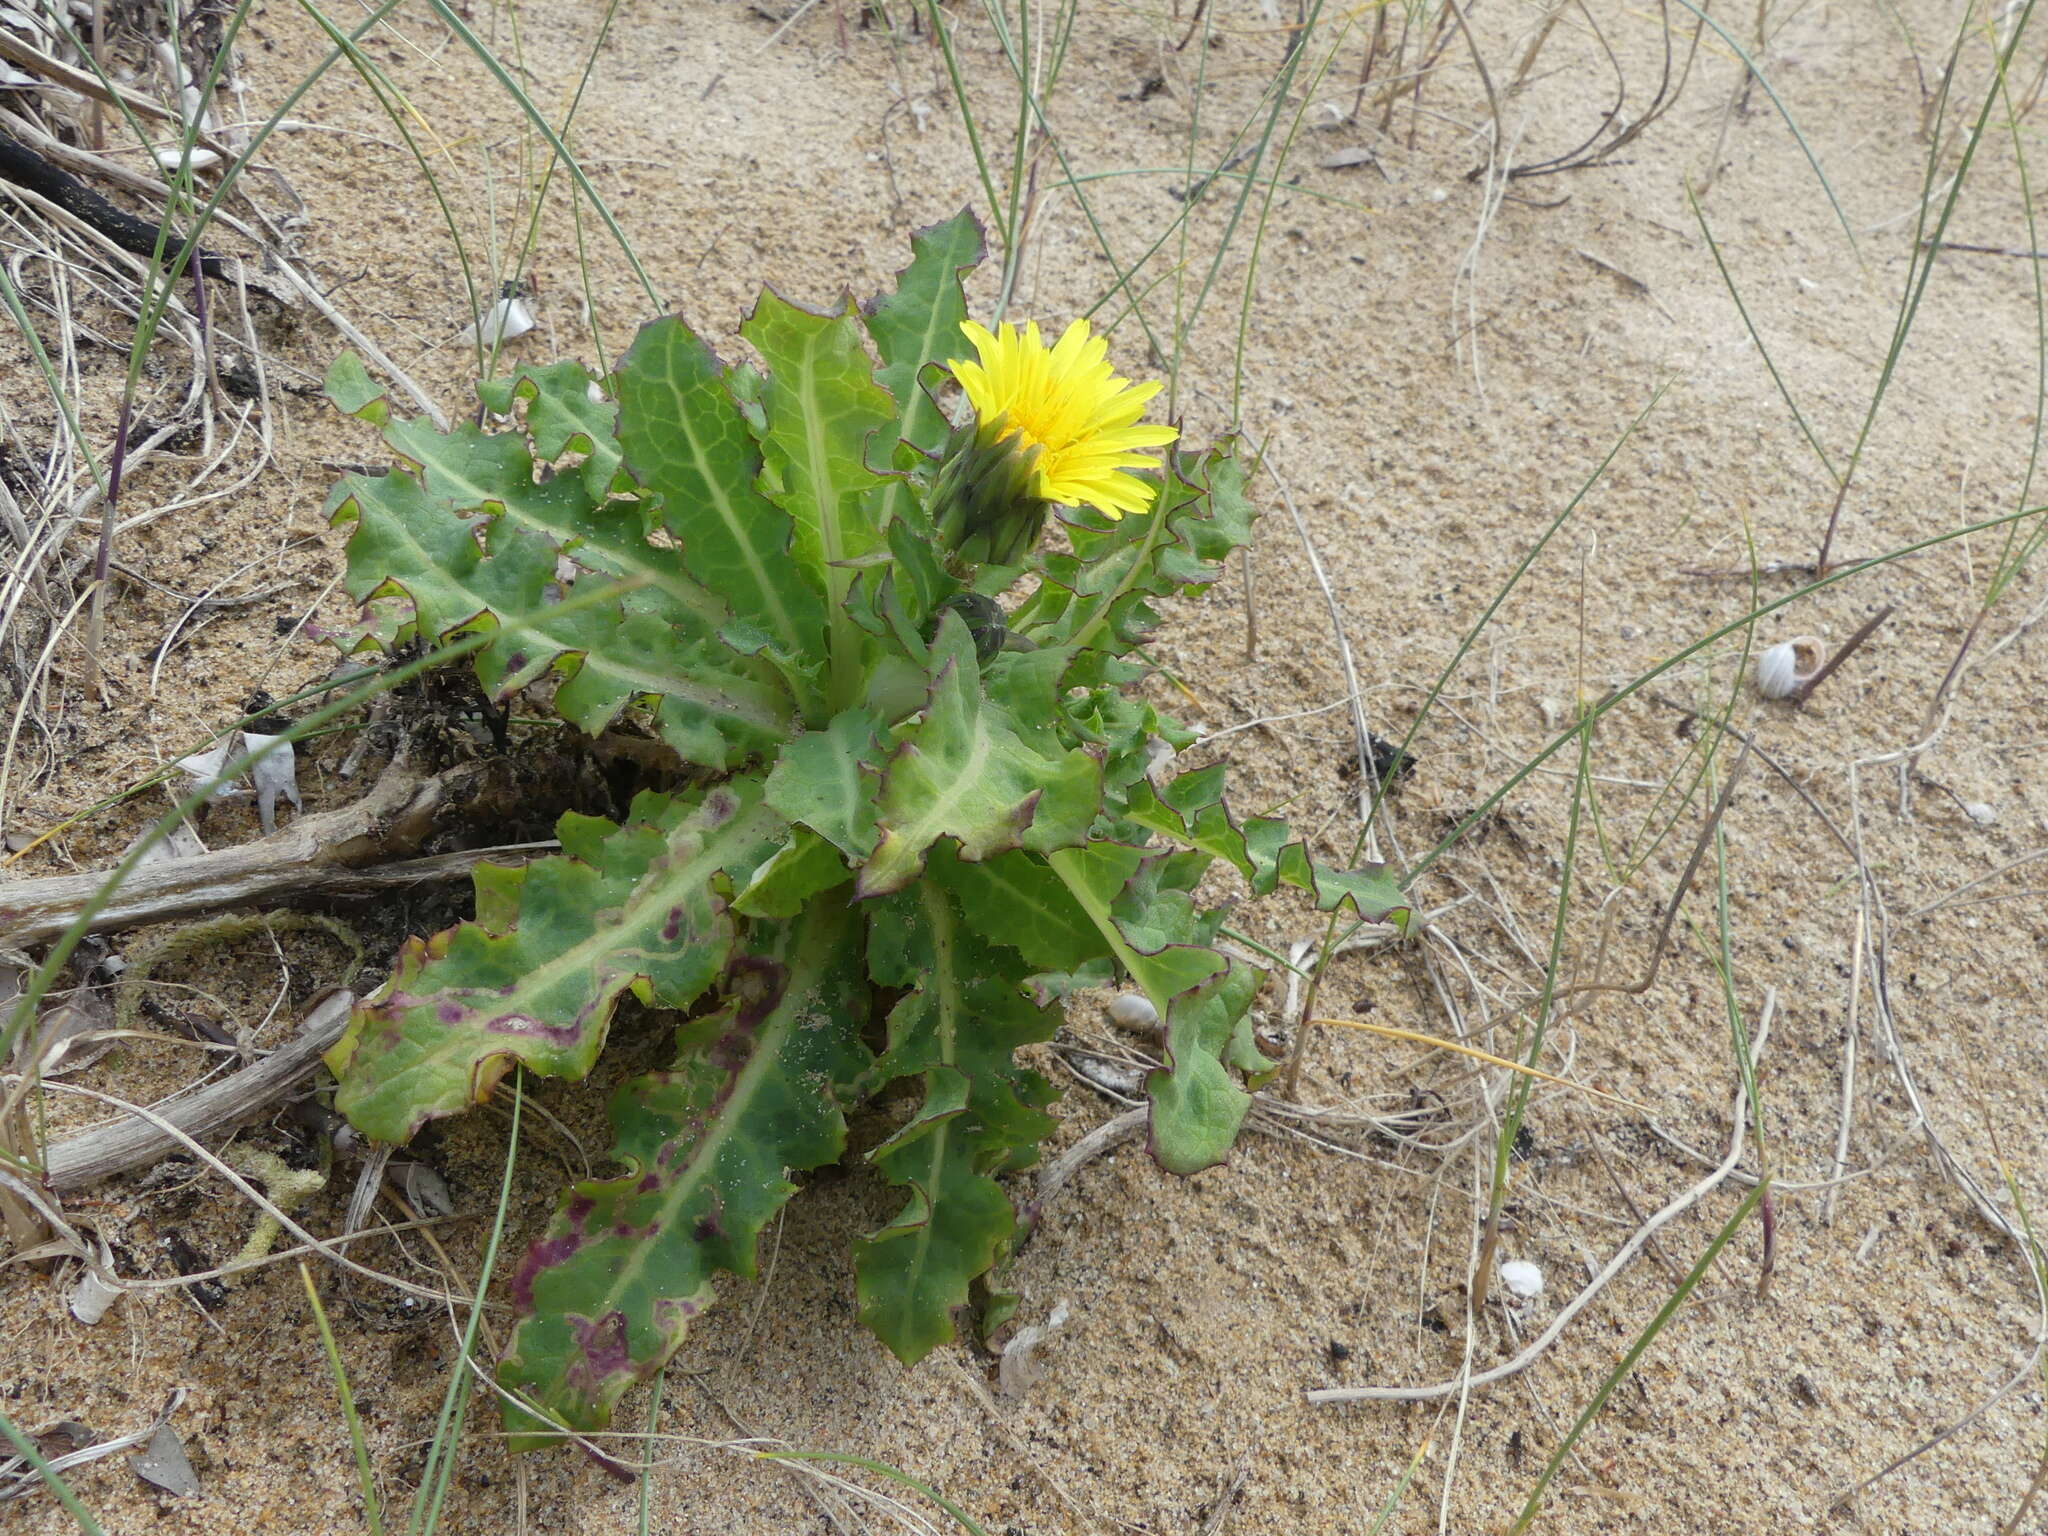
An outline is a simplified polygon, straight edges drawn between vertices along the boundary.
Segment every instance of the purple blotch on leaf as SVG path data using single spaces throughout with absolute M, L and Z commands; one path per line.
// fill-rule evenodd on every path
M 607 1381 L 631 1372 L 633 1363 L 628 1342 L 626 1316 L 614 1309 L 595 1321 L 571 1314 L 567 1320 L 576 1338 L 576 1346 L 581 1356 L 568 1373 L 569 1380 L 584 1390 L 596 1393 Z
M 538 1240 L 531 1247 L 511 1283 L 511 1294 L 516 1308 L 523 1313 L 534 1309 L 533 1287 L 540 1272 L 561 1265 L 577 1253 L 588 1239 L 582 1229 L 596 1203 L 588 1196 L 574 1195 L 559 1217 L 572 1230 Z
M 559 1047 L 565 1048 L 574 1045 L 582 1037 L 584 1028 L 582 1020 L 563 1025 L 550 1025 L 529 1015 L 514 1013 L 496 1016 L 486 1021 L 485 1028 L 491 1033 L 540 1037 Z

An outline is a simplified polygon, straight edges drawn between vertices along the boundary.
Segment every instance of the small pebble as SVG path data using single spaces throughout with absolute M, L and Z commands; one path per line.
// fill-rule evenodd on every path
M 1970 820 L 1979 825 L 1993 825 L 1997 820 L 1997 812 L 1993 806 L 1985 802 L 1965 802 L 1962 808 Z
M 1500 1265 L 1500 1275 L 1505 1288 L 1516 1298 L 1522 1300 L 1532 1299 L 1542 1294 L 1545 1282 L 1543 1273 L 1537 1265 L 1525 1260 L 1509 1260 Z

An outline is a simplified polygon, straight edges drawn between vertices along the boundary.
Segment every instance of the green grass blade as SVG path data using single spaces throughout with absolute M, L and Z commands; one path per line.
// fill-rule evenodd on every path
M 68 1485 L 51 1467 L 35 1446 L 4 1413 L 0 1413 L 0 1433 L 29 1464 L 52 1494 L 86 1536 L 105 1536 L 102 1528 Z
M 435 14 L 462 41 L 520 107 L 523 113 L 559 158 L 616 241 L 647 296 L 654 313 L 662 313 L 666 307 L 639 259 L 636 250 L 581 164 L 495 54 L 444 0 L 429 0 Z
M 1733 1215 L 1600 1386 L 1548 1460 L 1508 1536 L 1518 1536 L 1529 1528 L 1540 1512 L 1544 1493 L 1572 1448 L 1602 1410 L 1615 1389 L 1628 1375 L 1698 1284 L 1726 1244 L 1747 1220 L 1771 1186 L 1765 1179 L 1752 1188 Z
M 297 1266 L 323 1346 L 348 1432 L 364 1502 L 366 1522 L 370 1536 L 383 1536 L 382 1516 L 362 1425 L 339 1348 L 310 1272 L 302 1260 Z

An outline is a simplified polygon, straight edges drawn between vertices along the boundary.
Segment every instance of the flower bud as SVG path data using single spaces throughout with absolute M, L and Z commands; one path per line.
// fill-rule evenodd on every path
M 1000 418 L 987 424 L 971 418 L 953 431 L 943 451 L 927 505 L 941 548 L 952 554 L 959 565 L 1016 564 L 1038 542 L 1049 506 L 1035 491 L 1038 447 L 1024 445 Z

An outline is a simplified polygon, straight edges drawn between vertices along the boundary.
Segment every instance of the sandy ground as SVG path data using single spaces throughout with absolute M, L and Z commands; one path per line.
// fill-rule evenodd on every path
M 1460 41 L 1387 133 L 1312 106 L 1266 228 L 1244 342 L 1242 420 L 1271 463 L 1253 572 L 1176 611 L 1155 652 L 1192 693 L 1160 692 L 1206 732 L 1289 715 L 1217 741 L 1246 807 L 1281 803 L 1334 854 L 1357 827 L 1349 721 L 1343 676 L 1329 617 L 1281 493 L 1290 492 L 1345 619 L 1374 729 L 1397 738 L 1484 605 L 1638 415 L 1657 403 L 1450 682 L 1393 816 L 1390 855 L 1415 861 L 1551 736 L 1582 690 L 1597 697 L 1746 610 L 1750 585 L 1694 570 L 1812 560 L 1834 491 L 1770 383 L 1686 204 L 1691 179 L 1771 354 L 1835 463 L 1845 462 L 1890 343 L 1926 157 L 1914 60 L 1880 8 L 1820 4 L 1773 16 L 1768 66 L 1859 236 L 1852 250 L 1795 140 L 1711 37 L 1675 105 L 1610 165 L 1501 184 L 1484 178 L 1486 99 Z M 1407 1140 L 1359 1126 L 1250 1134 L 1228 1166 L 1182 1182 L 1126 1146 L 1083 1172 L 1016 1268 L 1027 1320 L 1070 1306 L 1033 1391 L 998 1399 L 988 1358 L 959 1345 L 906 1372 L 854 1324 L 849 1241 L 894 1207 L 857 1163 L 813 1178 L 766 1243 L 760 1283 L 731 1283 L 667 1376 L 650 1529 L 698 1534 L 894 1528 L 891 1515 L 714 1443 L 747 1434 L 888 1463 L 943 1492 L 991 1532 L 1362 1532 L 1426 1445 L 1390 1532 L 1504 1529 L 1566 1429 L 1737 1205 L 1732 1182 L 1678 1219 L 1520 1376 L 1430 1403 L 1309 1406 L 1312 1387 L 1450 1383 L 1513 1357 L 1652 1212 L 1699 1180 L 1726 1146 L 1736 1076 L 1714 947 L 1711 858 L 1651 988 L 1583 1005 L 1547 1062 L 1649 1111 L 1545 1089 L 1515 1171 L 1502 1254 L 1541 1265 L 1549 1288 L 1518 1312 L 1461 1302 L 1484 1195 L 1473 1078 L 1441 1056 L 1336 1031 L 1315 1036 L 1301 1099 L 1355 1117 L 1415 1113 Z M 1758 626 L 1762 645 L 1808 630 L 1836 644 L 1887 603 L 1898 611 L 1805 708 L 1736 699 L 1759 747 L 1724 821 L 1734 995 L 1750 1027 L 1776 998 L 1758 1078 L 1777 1193 L 1775 1275 L 1760 1296 L 1761 1230 L 1745 1226 L 1560 1471 L 1539 1530 L 1996 1532 L 2017 1510 L 2042 1455 L 2041 1304 L 2023 1256 L 1943 1173 L 1919 1117 L 2004 1212 L 2001 1164 L 2048 1206 L 2048 907 L 2020 860 L 2048 833 L 2043 638 L 2024 635 L 1969 674 L 1908 785 L 1878 759 L 1916 741 L 1999 547 L 1985 534 L 1859 575 Z M 810 12 L 787 29 L 749 5 L 625 1 L 577 118 L 577 144 L 667 303 L 728 338 L 761 280 L 813 304 L 876 288 L 903 258 L 907 232 L 980 195 L 936 53 Z M 114 1460 L 75 1476 L 108 1531 L 360 1531 L 348 1446 L 299 1279 L 289 1264 L 235 1283 L 210 1311 L 172 1288 L 133 1298 L 88 1332 L 39 1274 L 0 1272 L 0 1396 L 17 1424 L 134 1429 L 176 1388 L 200 1495 L 160 1500 Z M 18 776 L 5 832 L 29 837 L 139 777 L 263 687 L 282 695 L 332 659 L 279 633 L 326 594 L 340 547 L 318 516 L 332 464 L 376 459 L 377 444 L 310 398 L 280 397 L 273 464 L 235 494 L 139 529 L 123 558 L 174 590 L 280 591 L 210 617 L 149 670 L 181 602 L 132 586 L 114 618 L 115 704 L 102 710 L 73 659 L 50 697 L 51 750 Z M 1875 554 L 2017 506 L 2039 408 L 2031 263 L 1955 252 L 1942 258 L 1841 518 L 1840 553 Z M 418 172 L 358 83 L 337 74 L 306 96 L 274 160 L 305 206 L 300 248 L 349 314 L 454 414 L 469 402 L 460 279 Z M 1208 50 L 1172 51 L 1189 18 L 1087 4 L 1051 112 L 1074 171 L 1151 170 L 1084 185 L 1120 263 L 1140 256 L 1180 212 L 1191 102 L 1211 166 L 1280 60 L 1276 25 L 1232 0 Z M 1516 789 L 1423 883 L 1444 942 L 1341 961 L 1324 1005 L 1433 1033 L 1531 995 L 1550 941 L 1569 801 L 1569 753 Z M 1692 734 L 1679 710 L 1639 697 L 1607 717 L 1590 755 L 1610 865 L 1585 831 L 1564 945 L 1567 976 L 1636 980 L 1701 821 L 1702 797 L 1654 849 Z M 537 153 L 512 108 L 440 28 L 410 7 L 369 45 L 442 139 L 465 237 L 517 249 Z M 330 1284 L 328 1296 L 387 1498 L 409 1497 L 454 1350 L 439 1319 Z M 513 1462 L 481 1431 L 467 1438 L 446 1530 L 630 1531 L 642 1497 L 568 1452 Z M 535 245 L 541 326 L 517 356 L 617 354 L 647 301 L 591 223 L 593 335 L 559 187 Z M 173 1168 L 82 1203 L 136 1273 L 171 1276 L 170 1238 L 220 1263 L 250 1225 L 240 1201 Z M 1500 112 L 1515 161 L 1562 155 L 1614 102 L 1614 70 L 1576 13 Z M 1017 308 L 1063 322 L 1114 281 L 1072 197 L 1045 193 Z M 299 937 L 168 972 L 243 1021 L 331 976 L 336 950 Z M 1179 404 L 1197 438 L 1229 422 L 1247 224 L 1188 343 Z M 1866 965 L 1847 1182 L 1829 1211 L 1857 928 L 1856 845 L 1890 912 L 1886 1032 Z M 588 4 L 522 8 L 516 42 L 533 98 L 559 115 L 602 16 Z M 1992 130 L 1949 238 L 1998 248 L 2029 245 L 2009 139 Z M 319 56 L 300 14 L 271 6 L 249 25 L 251 103 L 274 102 Z M 476 1115 L 430 1146 L 463 1211 L 490 1208 L 502 1125 Z M 144 821 L 134 805 L 83 823 L 12 867 L 28 874 L 104 866 Z M 1638 115 L 1662 67 L 1654 14 L 1596 7 Z M 189 1075 L 190 1051 L 129 1047 L 80 1080 L 145 1099 Z M 512 1242 L 537 1229 L 572 1151 L 548 1131 L 517 1170 Z M 1734 641 L 1654 685 L 1665 701 L 1706 708 L 1736 690 Z M 1472 19 L 1500 92 L 1541 14 L 1517 4 Z M 272 338 L 284 382 L 317 378 L 339 343 L 316 321 Z M 988 117 L 1009 117 L 987 24 L 965 23 L 961 58 Z M 1197 290 L 1232 213 L 1225 181 L 1191 219 L 1185 292 Z M 1053 1058 L 1068 1139 L 1117 1110 Z M 597 1146 L 599 1090 L 549 1087 L 541 1103 Z M 1172 324 L 1177 236 L 1139 278 L 1160 334 Z M 1952 15 L 1918 0 L 1902 9 L 1933 79 Z M 1367 16 L 1312 102 L 1347 108 Z M 1833 1497 L 1965 1418 L 1967 1426 L 1832 1513 Z M 2035 573 L 1990 618 L 1985 648 L 2040 606 Z M 41 1497 L 0 1511 L 8 1529 L 61 1531 L 69 1519 Z M 347 800 L 333 752 L 305 768 L 309 808 Z M 48 414 L 6 353 L 7 400 L 23 433 Z M 1241 915 L 1269 943 L 1310 931 L 1280 903 Z M 1077 1008 L 1071 1043 L 1114 1044 L 1108 1021 Z M 482 1231 L 451 1227 L 448 1254 L 472 1275 Z M 431 1255 L 415 1246 L 376 1261 L 431 1281 Z M 1118 346 L 1132 372 L 1152 367 L 1130 322 Z M 305 1217 L 339 1225 L 341 1181 Z M 506 52 L 512 16 L 476 15 Z M 659 1026 L 626 1019 L 625 1058 Z

